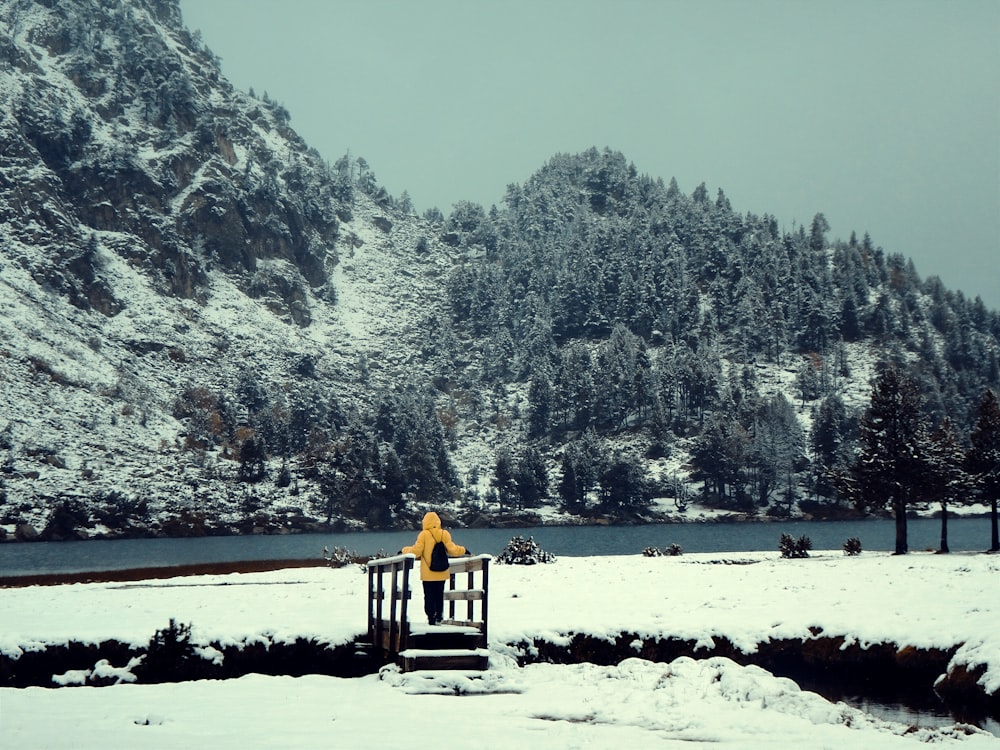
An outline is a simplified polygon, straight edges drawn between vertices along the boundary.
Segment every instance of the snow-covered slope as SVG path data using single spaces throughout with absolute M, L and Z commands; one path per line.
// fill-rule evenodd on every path
M 233 435 L 222 435 L 195 450 L 183 403 L 200 394 L 229 393 L 242 378 L 289 391 L 297 387 L 296 367 L 307 357 L 312 377 L 334 391 L 345 414 L 407 376 L 419 378 L 418 321 L 434 312 L 453 253 L 437 241 L 431 226 L 351 187 L 290 129 L 281 107 L 234 90 L 220 74 L 214 56 L 184 29 L 176 2 L 147 0 L 114 5 L 87 0 L 55 4 L 2 0 L 0 4 L 0 220 L 0 431 L 4 462 L 0 529 L 28 523 L 40 530 L 64 501 L 113 506 L 140 519 L 189 512 L 241 516 L 234 488 L 212 483 L 235 472 Z M 294 503 L 308 515 L 311 488 L 304 484 Z

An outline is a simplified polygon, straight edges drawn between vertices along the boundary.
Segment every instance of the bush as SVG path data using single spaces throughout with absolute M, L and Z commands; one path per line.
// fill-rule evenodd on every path
M 843 551 L 845 555 L 852 556 L 859 555 L 862 551 L 862 545 L 860 539 L 854 537 L 847 539 L 843 545 Z
M 322 555 L 327 562 L 329 567 L 337 568 L 344 567 L 353 564 L 360 564 L 362 560 L 358 553 L 343 546 L 336 546 L 331 550 L 324 546 Z
M 70 539 L 80 538 L 80 532 L 90 526 L 90 517 L 88 507 L 82 502 L 75 499 L 63 499 L 55 508 L 50 515 L 41 536 L 47 540 L 60 541 Z
M 681 555 L 683 551 L 681 546 L 675 543 L 672 543 L 662 550 L 662 551 L 655 547 L 648 547 L 643 550 L 643 555 L 647 557 L 670 556 L 677 556 Z
M 513 537 L 497 557 L 496 562 L 502 564 L 532 565 L 540 563 L 551 563 L 556 561 L 556 557 L 550 553 L 543 551 L 532 538 Z
M 805 558 L 809 557 L 808 551 L 812 549 L 812 543 L 810 538 L 804 535 L 796 539 L 787 534 L 782 534 L 780 539 L 779 546 L 782 558 Z
M 146 524 L 149 520 L 148 502 L 144 499 L 136 499 L 117 490 L 113 490 L 94 498 L 97 502 L 94 512 L 97 521 L 102 523 L 110 529 L 127 529 L 134 526 Z
M 191 626 L 177 622 L 171 617 L 168 627 L 157 631 L 148 644 L 147 651 L 141 663 L 134 671 L 140 682 L 152 683 L 176 681 L 190 678 L 190 666 L 198 658 L 191 640 Z
M 288 487 L 291 483 L 291 474 L 286 463 L 283 462 L 276 481 L 276 486 L 283 488 Z

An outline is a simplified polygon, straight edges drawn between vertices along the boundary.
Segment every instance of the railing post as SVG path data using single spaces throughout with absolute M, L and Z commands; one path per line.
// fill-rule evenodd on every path
M 472 569 L 467 572 L 467 577 L 466 588 L 471 591 L 475 585 L 475 573 Z M 470 598 L 467 602 L 466 620 L 473 621 L 474 609 L 474 601 Z
M 401 595 L 402 596 L 400 620 L 400 642 L 397 651 L 401 651 L 409 647 L 408 602 L 410 598 L 410 574 L 414 564 L 414 557 L 408 556 L 404 558 L 403 567 L 403 583 Z
M 482 582 L 483 596 L 481 602 L 482 632 L 483 643 L 488 644 L 488 605 L 489 593 L 488 578 L 489 558 L 482 559 Z M 472 606 L 470 601 L 470 608 Z
M 398 568 L 396 563 L 393 563 L 390 568 L 391 572 L 390 585 L 390 609 L 389 616 L 390 626 L 389 643 L 390 649 L 398 652 L 398 642 L 399 632 L 396 609 L 398 592 Z
M 376 580 L 376 567 L 368 566 L 368 633 L 374 647 L 382 643 L 381 593 L 381 574 L 380 570 Z M 372 599 L 373 595 L 375 597 L 374 608 Z

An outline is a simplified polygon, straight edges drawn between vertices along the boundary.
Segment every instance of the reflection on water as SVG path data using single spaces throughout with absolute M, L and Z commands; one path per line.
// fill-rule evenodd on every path
M 950 714 L 943 707 L 937 708 L 922 707 L 917 709 L 898 703 L 887 703 L 863 697 L 853 696 L 838 699 L 851 706 L 862 710 L 871 715 L 884 720 L 896 722 L 919 728 L 934 728 L 950 726 L 956 723 L 964 723 L 971 724 L 1000 737 L 1000 721 L 991 718 L 965 717 L 957 717 Z
M 779 668 L 780 675 L 793 680 L 801 689 L 818 694 L 833 702 L 841 702 L 877 718 L 903 724 L 910 727 L 930 729 L 962 724 L 974 725 L 1000 738 L 1000 720 L 987 716 L 953 712 L 941 700 L 929 684 L 898 682 L 884 679 L 881 675 L 869 673 L 865 668 L 853 668 L 848 672 L 824 669 L 790 670 L 786 671 Z

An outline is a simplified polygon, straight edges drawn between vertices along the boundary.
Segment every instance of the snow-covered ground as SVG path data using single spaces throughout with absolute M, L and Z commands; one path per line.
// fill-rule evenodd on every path
M 965 726 L 912 729 L 824 699 L 766 671 L 717 658 L 656 663 L 633 657 L 616 666 L 538 664 L 516 667 L 517 644 L 540 638 L 559 644 L 577 633 L 613 638 L 621 633 L 694 639 L 706 645 L 723 636 L 747 651 L 770 639 L 807 637 L 817 630 L 861 644 L 893 642 L 901 646 L 959 648 L 953 663 L 986 665 L 983 685 L 988 692 L 1000 690 L 1000 599 L 995 594 L 1000 557 L 980 554 L 894 556 L 868 552 L 853 558 L 831 550 L 803 560 L 783 560 L 775 553 L 709 553 L 653 558 L 638 556 L 563 558 L 552 564 L 527 567 L 493 565 L 490 578 L 490 670 L 485 673 L 400 673 L 394 666 L 364 678 L 246 676 L 242 679 L 157 685 L 130 685 L 127 665 L 94 665 L 124 680 L 114 687 L 0 689 L 0 744 L 11 747 L 296 748 L 325 743 L 345 748 L 391 747 L 435 737 L 459 747 L 711 747 L 896 748 L 931 742 L 939 746 L 999 747 L 999 738 Z M 84 643 L 112 639 L 143 645 L 172 618 L 192 626 L 192 640 L 203 644 L 290 640 L 300 636 L 331 643 L 348 643 L 365 630 L 366 576 L 353 567 L 293 569 L 269 573 L 179 578 L 141 583 L 84 584 L 4 590 L 0 619 L 0 651 L 8 655 L 73 638 Z M 57 680 L 72 683 L 85 675 L 65 674 Z

